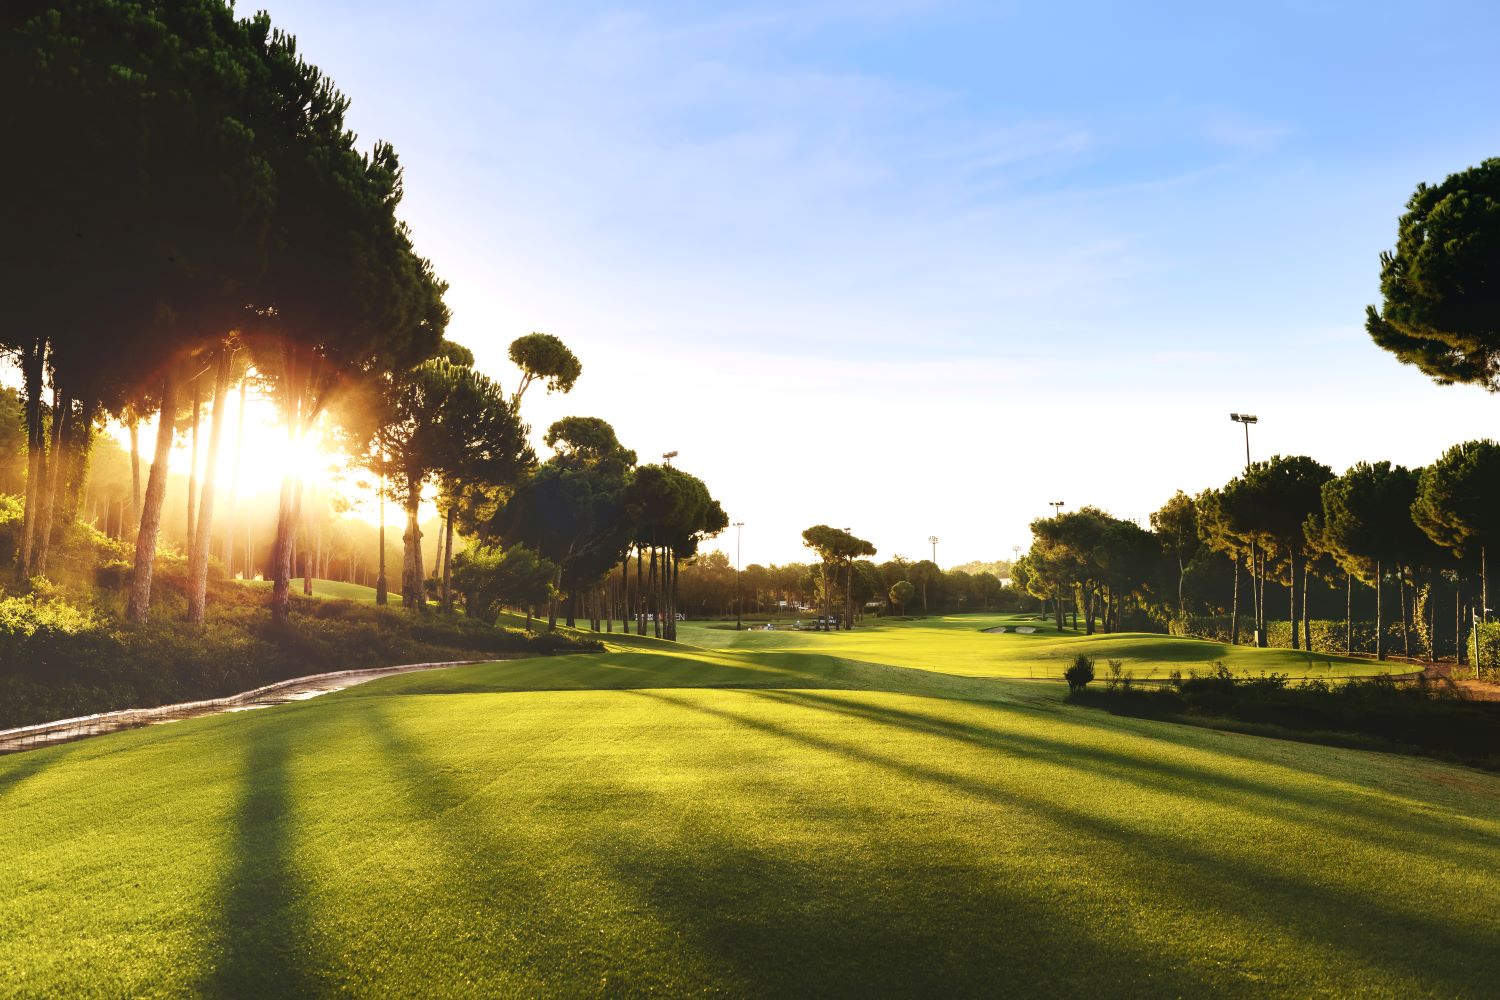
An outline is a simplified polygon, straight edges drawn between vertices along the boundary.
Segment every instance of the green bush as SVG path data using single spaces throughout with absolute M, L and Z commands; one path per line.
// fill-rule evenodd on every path
M 1500 703 L 1465 701 L 1451 685 L 1425 681 L 1401 682 L 1387 676 L 1331 684 L 1321 679 L 1293 685 L 1285 674 L 1237 678 L 1220 663 L 1210 674 L 1174 678 L 1172 685 L 1152 690 L 1109 687 L 1103 690 L 1071 690 L 1067 700 L 1123 714 L 1162 718 L 1229 720 L 1291 732 L 1316 741 L 1380 747 L 1427 754 L 1500 771 Z
M 1070 692 L 1082 692 L 1088 684 L 1095 679 L 1094 662 L 1093 658 L 1083 654 L 1077 654 L 1071 664 L 1064 672 L 1064 678 L 1068 683 Z

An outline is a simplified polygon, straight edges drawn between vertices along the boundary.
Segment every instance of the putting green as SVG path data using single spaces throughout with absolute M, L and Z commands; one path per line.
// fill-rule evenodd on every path
M 753 647 L 778 633 L 727 633 L 727 649 L 707 649 L 632 638 L 605 654 L 514 661 L 394 677 L 297 705 L 173 724 L 0 759 L 0 995 L 579 994 L 583 993 L 1201 995 L 1483 996 L 1500 975 L 1500 777 L 1425 760 L 1300 744 L 1113 716 L 1063 705 L 1060 685 L 1007 679 L 973 644 L 1033 641 L 1031 636 L 984 635 L 972 621 L 904 624 L 850 636 L 788 636 L 806 646 Z M 911 665 L 952 645 L 953 655 L 938 674 Z

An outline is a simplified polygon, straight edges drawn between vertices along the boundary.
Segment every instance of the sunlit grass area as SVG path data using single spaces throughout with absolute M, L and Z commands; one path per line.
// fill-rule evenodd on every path
M 1058 678 L 1077 653 L 1096 657 L 1101 674 L 1108 658 L 1120 659 L 1137 677 L 1165 679 L 1175 670 L 1205 672 L 1220 662 L 1239 674 L 1284 673 L 1294 677 L 1338 677 L 1412 668 L 1362 659 L 1284 649 L 1265 649 L 1150 633 L 1083 634 L 1069 630 L 1058 632 L 1052 624 L 1029 615 L 945 615 L 912 620 L 868 619 L 851 632 L 794 631 L 778 625 L 775 631 L 733 630 L 733 622 L 685 622 L 678 627 L 685 642 L 738 651 L 802 651 L 970 676 Z M 1030 633 L 1016 633 L 1018 627 L 1036 630 Z M 1004 634 L 983 630 L 1006 627 Z
M 968 618 L 828 636 L 734 635 L 724 650 L 621 637 L 609 653 L 513 661 L 389 678 L 307 703 L 140 730 L 0 761 L 0 984 L 16 995 L 294 995 L 338 991 L 407 995 L 639 993 L 1017 993 L 1094 996 L 1240 994 L 1408 996 L 1484 994 L 1500 972 L 1500 777 L 1420 759 L 1322 747 L 1114 716 L 1062 704 L 1062 685 L 1014 680 L 976 644 L 1019 644 L 1029 637 L 982 634 Z
M 313 578 L 312 583 L 313 597 L 349 600 L 370 603 L 376 603 L 376 589 L 362 585 L 346 582 Z M 299 577 L 290 582 L 294 593 L 301 593 L 302 582 Z M 263 580 L 248 581 L 251 586 L 270 588 L 270 582 Z M 399 604 L 400 596 L 398 591 L 393 602 Z

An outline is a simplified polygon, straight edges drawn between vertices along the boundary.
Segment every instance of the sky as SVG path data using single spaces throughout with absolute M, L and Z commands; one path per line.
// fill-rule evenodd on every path
M 645 462 L 675 449 L 678 466 L 702 477 L 743 531 L 744 563 L 801 560 L 800 530 L 823 521 L 870 539 L 884 557 L 924 557 L 935 534 L 941 565 L 1009 557 L 1053 499 L 1143 521 L 1174 492 L 1220 485 L 1243 467 L 1244 440 L 1229 411 L 1255 412 L 1252 455 L 1309 454 L 1340 471 L 1359 459 L 1423 464 L 1460 439 L 1498 435 L 1500 402 L 1473 388 L 1435 386 L 1372 345 L 1363 331 L 1363 307 L 1377 301 L 1379 257 L 1413 188 L 1499 154 L 1500 8 L 1491 3 L 951 3 L 914 0 L 639 4 L 268 0 L 272 17 L 353 100 L 349 120 L 363 142 L 392 141 L 406 166 L 402 215 L 450 288 L 451 337 L 474 349 L 479 367 L 511 383 L 506 345 L 529 330 L 559 335 L 584 363 L 572 394 L 526 400 L 536 435 L 564 414 L 604 416 Z

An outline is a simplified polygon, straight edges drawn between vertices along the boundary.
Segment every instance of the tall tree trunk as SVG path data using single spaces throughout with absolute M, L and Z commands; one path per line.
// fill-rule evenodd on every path
M 1237 645 L 1239 640 L 1239 608 L 1240 574 L 1238 555 L 1236 554 L 1229 557 L 1233 568 L 1233 582 L 1230 629 L 1230 645 Z
M 618 608 L 620 615 L 621 632 L 628 634 L 630 630 L 627 619 L 630 607 L 629 577 L 630 551 L 627 547 L 622 565 L 622 571 L 620 581 L 620 600 Z
M 677 637 L 677 596 L 679 565 L 679 556 L 674 546 L 668 546 L 669 555 L 670 585 L 668 594 L 670 639 L 676 641 Z
M 1377 660 L 1385 660 L 1384 636 L 1382 566 L 1381 560 L 1377 559 L 1375 567 L 1376 619 L 1376 636 L 1375 643 Z
M 201 373 L 192 380 L 191 415 L 191 458 L 187 489 L 186 515 L 187 519 L 184 552 L 191 553 L 195 548 L 194 542 L 196 527 L 196 508 L 198 496 L 199 432 L 201 413 Z
M 31 569 L 38 508 L 40 504 L 46 464 L 46 441 L 43 423 L 43 384 L 46 350 L 46 338 L 36 338 L 24 347 L 21 359 L 24 392 L 26 397 L 25 417 L 27 429 L 28 468 L 25 495 L 22 536 L 17 567 L 18 576 L 23 580 L 28 577 Z
M 1258 646 L 1263 649 L 1268 645 L 1267 628 L 1267 610 L 1265 590 L 1268 572 L 1268 561 L 1267 554 L 1263 552 L 1260 555 L 1260 567 L 1257 603 L 1259 615 L 1258 628 L 1259 639 Z
M 852 589 L 853 562 L 851 558 L 846 568 L 846 615 L 844 625 L 844 631 L 852 631 L 854 611 L 854 601 Z
M 290 606 L 291 578 L 294 567 L 293 551 L 299 518 L 302 485 L 299 471 L 288 468 L 283 475 L 279 498 L 276 525 L 270 560 L 273 582 L 271 604 L 273 621 L 280 623 L 288 621 Z M 307 376 L 299 363 L 294 349 L 287 346 L 284 350 L 283 391 L 288 438 L 288 455 L 299 455 L 304 431 L 304 416 L 307 388 Z
M 309 526 L 317 495 L 316 486 L 309 490 L 299 481 L 299 491 L 309 494 L 306 498 L 308 502 L 304 504 L 299 503 L 298 516 L 297 520 L 303 554 L 301 562 L 303 581 L 302 588 L 304 596 L 311 597 L 313 593 L 312 582 L 317 555 L 316 539 L 312 537 L 313 533 Z
M 1258 638 L 1262 620 L 1261 613 L 1261 601 L 1258 547 L 1252 544 L 1249 553 L 1249 577 L 1253 630 L 1256 635 L 1252 637 L 1254 642 L 1258 644 Z
M 447 514 L 439 512 L 439 534 L 437 543 L 435 547 L 435 558 L 432 575 L 435 580 L 440 576 L 443 557 L 443 543 L 445 535 L 445 525 L 448 518 Z
M 1455 643 L 1456 647 L 1455 660 L 1455 666 L 1462 666 L 1464 661 L 1464 642 L 1462 609 L 1463 605 L 1462 578 L 1461 574 L 1456 574 L 1455 585 Z
M 1485 545 L 1481 545 L 1480 549 L 1481 563 L 1481 605 L 1479 619 L 1481 623 L 1486 622 L 1490 607 L 1487 594 L 1487 554 Z
M 1288 586 L 1289 608 L 1289 620 L 1291 636 L 1291 649 L 1296 650 L 1300 647 L 1298 631 L 1299 624 L 1297 612 L 1296 577 L 1297 571 L 1295 550 L 1289 550 L 1289 581 Z
M 548 631 L 553 633 L 556 629 L 557 621 L 557 609 L 558 599 L 555 595 L 549 598 L 548 607 L 549 616 L 548 627 Z M 554 579 L 554 590 L 560 593 L 562 582 L 562 571 L 560 566 L 555 570 Z
M 653 626 L 653 634 L 655 638 L 662 638 L 660 587 L 657 568 L 658 560 L 658 546 L 652 544 L 649 568 L 649 578 L 651 593 L 651 615 Z
M 1397 597 L 1401 597 L 1401 655 L 1409 660 L 1412 656 L 1412 615 L 1407 608 L 1406 579 L 1406 567 L 1398 562 L 1397 567 Z
M 33 565 L 27 569 L 27 576 L 45 574 L 50 542 L 53 533 L 59 481 L 67 462 L 64 444 L 71 415 L 71 400 L 54 385 L 51 438 L 43 492 L 38 511 Z
M 451 578 L 454 532 L 452 510 L 451 505 L 445 520 L 445 537 L 443 545 L 444 551 L 441 590 L 443 611 L 452 612 L 453 608 L 451 585 Z
M 420 497 L 420 486 L 414 485 L 408 490 L 406 503 L 407 525 L 403 538 L 403 577 L 402 582 L 403 606 L 425 611 L 425 601 L 423 593 L 424 573 L 421 551 L 421 531 L 418 520 Z
M 129 427 L 131 451 L 131 499 L 128 523 L 132 532 L 137 531 L 142 517 L 142 493 L 140 469 L 139 432 L 139 418 L 133 415 Z
M 381 469 L 379 477 L 378 500 L 379 521 L 378 534 L 378 567 L 376 581 L 376 604 L 384 607 L 388 602 L 388 592 L 385 513 L 386 499 L 385 453 L 382 447 L 381 454 Z
M 231 484 L 225 530 L 225 542 L 223 557 L 228 575 L 232 578 L 234 574 L 234 525 L 238 510 L 238 487 L 242 458 L 246 401 L 248 390 L 247 376 L 242 376 L 239 383 L 236 439 L 231 476 Z M 243 576 L 248 580 L 251 575 L 247 552 Z
M 229 346 L 225 344 L 220 346 L 218 363 L 215 377 L 212 418 L 205 472 L 190 558 L 188 621 L 196 625 L 203 623 L 206 601 L 206 584 L 215 495 L 215 482 L 225 416 L 227 386 L 229 370 Z
M 1352 654 L 1352 640 L 1353 636 L 1352 623 L 1352 572 L 1346 572 L 1346 654 Z
M 1310 623 L 1308 615 L 1308 594 L 1310 585 L 1309 576 L 1311 560 L 1304 558 L 1303 569 L 1301 616 L 1303 627 L 1303 646 L 1306 651 L 1311 652 L 1312 641 L 1310 631 Z
M 78 400 L 78 413 L 70 419 L 66 428 L 64 450 L 69 459 L 66 469 L 66 484 L 61 512 L 64 523 L 70 523 L 92 506 L 97 520 L 97 497 L 91 497 L 88 480 L 98 406 L 96 400 Z
M 163 377 L 155 451 L 146 486 L 136 544 L 129 612 L 131 621 L 145 622 L 149 614 L 153 567 L 165 496 L 177 405 L 177 388 L 175 363 L 169 363 Z
M 641 545 L 636 545 L 636 602 L 634 606 L 637 635 L 644 635 L 645 627 L 645 591 L 643 585 L 643 569 L 644 553 Z

